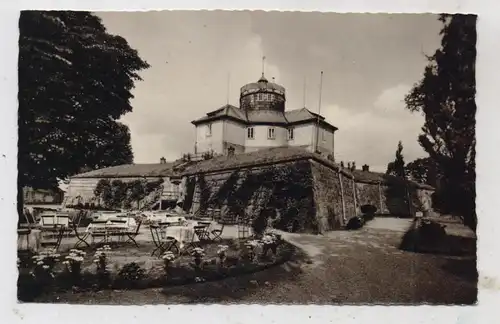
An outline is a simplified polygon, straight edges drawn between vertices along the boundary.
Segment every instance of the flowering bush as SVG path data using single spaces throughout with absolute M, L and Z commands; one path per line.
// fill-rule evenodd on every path
M 75 281 L 79 280 L 81 277 L 81 266 L 83 262 L 84 258 L 86 254 L 85 252 L 77 249 L 71 249 L 69 255 L 65 256 L 65 261 L 62 262 L 65 266 L 65 271 L 70 274 Z
M 136 286 L 137 283 L 144 278 L 145 274 L 145 270 L 140 267 L 137 263 L 133 262 L 131 263 L 125 264 L 118 274 L 118 278 L 117 276 L 118 281 L 128 288 Z
M 30 274 L 37 280 L 40 280 L 41 282 L 45 282 L 54 278 L 54 268 L 56 264 L 59 260 L 60 254 L 55 253 L 51 252 L 42 252 L 37 255 L 33 256 L 34 267 Z
M 169 274 L 170 264 L 174 261 L 176 257 L 174 253 L 170 251 L 168 251 L 163 254 L 162 258 L 164 262 L 164 267 L 165 273 L 168 277 Z
M 107 268 L 107 251 L 110 251 L 111 249 L 109 245 L 104 245 L 104 246 L 97 249 L 94 258 L 93 262 L 96 264 L 96 272 L 98 279 L 98 285 L 101 286 L 105 286 L 108 282 L 109 284 L 110 274 Z
M 83 261 L 86 254 L 86 252 L 76 249 L 71 249 L 69 254 L 65 257 L 65 261 L 62 263 L 66 266 L 66 270 L 73 273 L 78 272 L 81 270 L 81 265 Z
M 261 244 L 263 245 L 262 253 L 262 257 L 266 257 L 267 254 L 270 249 L 272 251 L 274 255 L 276 255 L 277 247 L 279 243 L 280 239 L 276 234 L 272 233 L 268 233 L 263 236 L 261 240 Z
M 192 250 L 194 251 L 190 252 L 194 259 L 194 265 L 196 270 L 197 270 L 201 269 L 202 262 L 205 255 L 205 252 L 203 248 L 197 247 Z
M 257 240 L 251 240 L 249 241 L 248 241 L 244 244 L 245 248 L 246 255 L 249 261 L 254 261 L 256 253 L 255 252 L 256 248 L 261 246 L 261 242 Z
M 229 248 L 229 246 L 227 245 L 219 245 L 218 247 L 217 254 L 219 258 L 221 266 L 225 265 L 224 264 L 224 262 L 227 256 L 227 251 Z

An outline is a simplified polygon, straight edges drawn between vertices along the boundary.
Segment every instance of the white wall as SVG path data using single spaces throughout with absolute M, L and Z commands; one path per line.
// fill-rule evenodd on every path
M 334 133 L 329 130 L 320 128 L 319 133 L 319 148 L 322 152 L 333 153 L 334 149 Z
M 316 123 L 312 122 L 311 123 L 302 125 L 294 126 L 294 139 L 288 141 L 289 146 L 298 146 L 307 147 L 307 149 L 311 151 L 315 151 L 316 143 L 316 138 L 318 135 L 318 149 L 323 152 L 329 153 L 333 153 L 334 147 L 334 133 L 321 127 L 317 133 Z
M 254 138 L 250 140 L 247 136 L 247 131 L 245 128 L 245 151 L 248 152 L 254 151 L 262 148 L 266 148 L 282 146 L 287 146 L 287 128 L 283 127 L 276 126 L 258 125 L 253 126 L 254 130 Z M 268 139 L 268 129 L 272 126 L 275 130 L 275 139 Z
M 315 133 L 316 128 L 315 128 L 313 123 L 301 125 L 293 126 L 294 130 L 294 136 L 293 140 L 289 140 L 288 143 L 289 146 L 296 146 L 307 147 L 305 148 L 313 152 L 314 144 L 313 146 Z
M 242 146 L 246 145 L 245 144 L 246 129 L 245 125 L 239 124 L 235 122 L 227 120 L 224 123 L 223 135 L 224 139 L 226 142 Z
M 222 144 L 223 140 L 223 121 L 215 121 L 211 123 L 212 127 L 212 131 L 210 136 L 207 135 L 207 127 L 208 123 L 201 124 L 196 126 L 196 152 L 201 153 L 213 150 L 215 153 L 222 154 L 223 152 L 223 148 Z

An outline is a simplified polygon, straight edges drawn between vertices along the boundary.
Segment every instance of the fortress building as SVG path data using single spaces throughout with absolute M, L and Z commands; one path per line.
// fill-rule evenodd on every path
M 211 152 L 222 155 L 226 155 L 231 152 L 242 153 L 277 147 L 301 147 L 311 152 L 317 152 L 334 156 L 334 136 L 337 128 L 326 121 L 324 117 L 312 112 L 305 108 L 285 111 L 286 101 L 285 88 L 266 79 L 263 73 L 261 78 L 257 82 L 244 85 L 240 90 L 240 108 L 228 104 L 208 113 L 203 117 L 192 122 L 196 128 L 196 140 L 194 150 L 195 154 L 202 154 L 206 152 Z
M 162 209 L 172 203 L 182 207 L 188 213 L 201 215 L 209 210 L 220 209 L 222 217 L 234 215 L 236 209 L 254 219 L 273 210 L 277 216 L 272 220 L 276 229 L 319 233 L 345 226 L 350 218 L 360 214 L 360 206 L 369 204 L 376 207 L 379 214 L 410 215 L 428 205 L 433 188 L 387 175 L 370 171 L 366 164 L 361 171 L 353 166 L 347 168 L 334 162 L 334 136 L 337 128 L 325 121 L 324 117 L 303 108 L 294 110 L 286 110 L 286 97 L 284 87 L 266 79 L 263 74 L 257 82 L 244 85 L 240 91 L 240 107 L 226 105 L 193 122 L 196 129 L 196 139 L 194 147 L 195 158 L 187 157 L 168 163 L 163 157 L 159 163 L 119 165 L 75 175 L 71 179 L 64 197 L 63 207 L 102 206 L 101 196 L 96 196 L 95 189 L 102 179 L 118 185 L 137 180 L 153 183 L 161 179 L 161 184 L 140 201 L 135 202 L 134 208 L 149 209 Z M 392 194 L 393 190 L 387 190 L 404 182 L 408 190 L 408 201 Z

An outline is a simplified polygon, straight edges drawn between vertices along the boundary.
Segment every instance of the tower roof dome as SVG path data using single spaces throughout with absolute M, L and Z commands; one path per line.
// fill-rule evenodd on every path
M 249 83 L 241 87 L 241 95 L 243 95 L 254 92 L 270 92 L 277 93 L 283 95 L 285 95 L 285 88 L 282 86 L 278 84 L 273 82 L 269 82 L 263 74 L 260 79 L 257 82 Z

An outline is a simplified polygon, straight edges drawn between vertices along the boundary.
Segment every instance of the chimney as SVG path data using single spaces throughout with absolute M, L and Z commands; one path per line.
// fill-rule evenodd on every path
M 161 157 L 160 160 L 160 164 L 166 164 L 166 159 L 163 157 Z
M 367 172 L 369 172 L 369 165 L 366 164 L 362 166 L 362 171 Z

